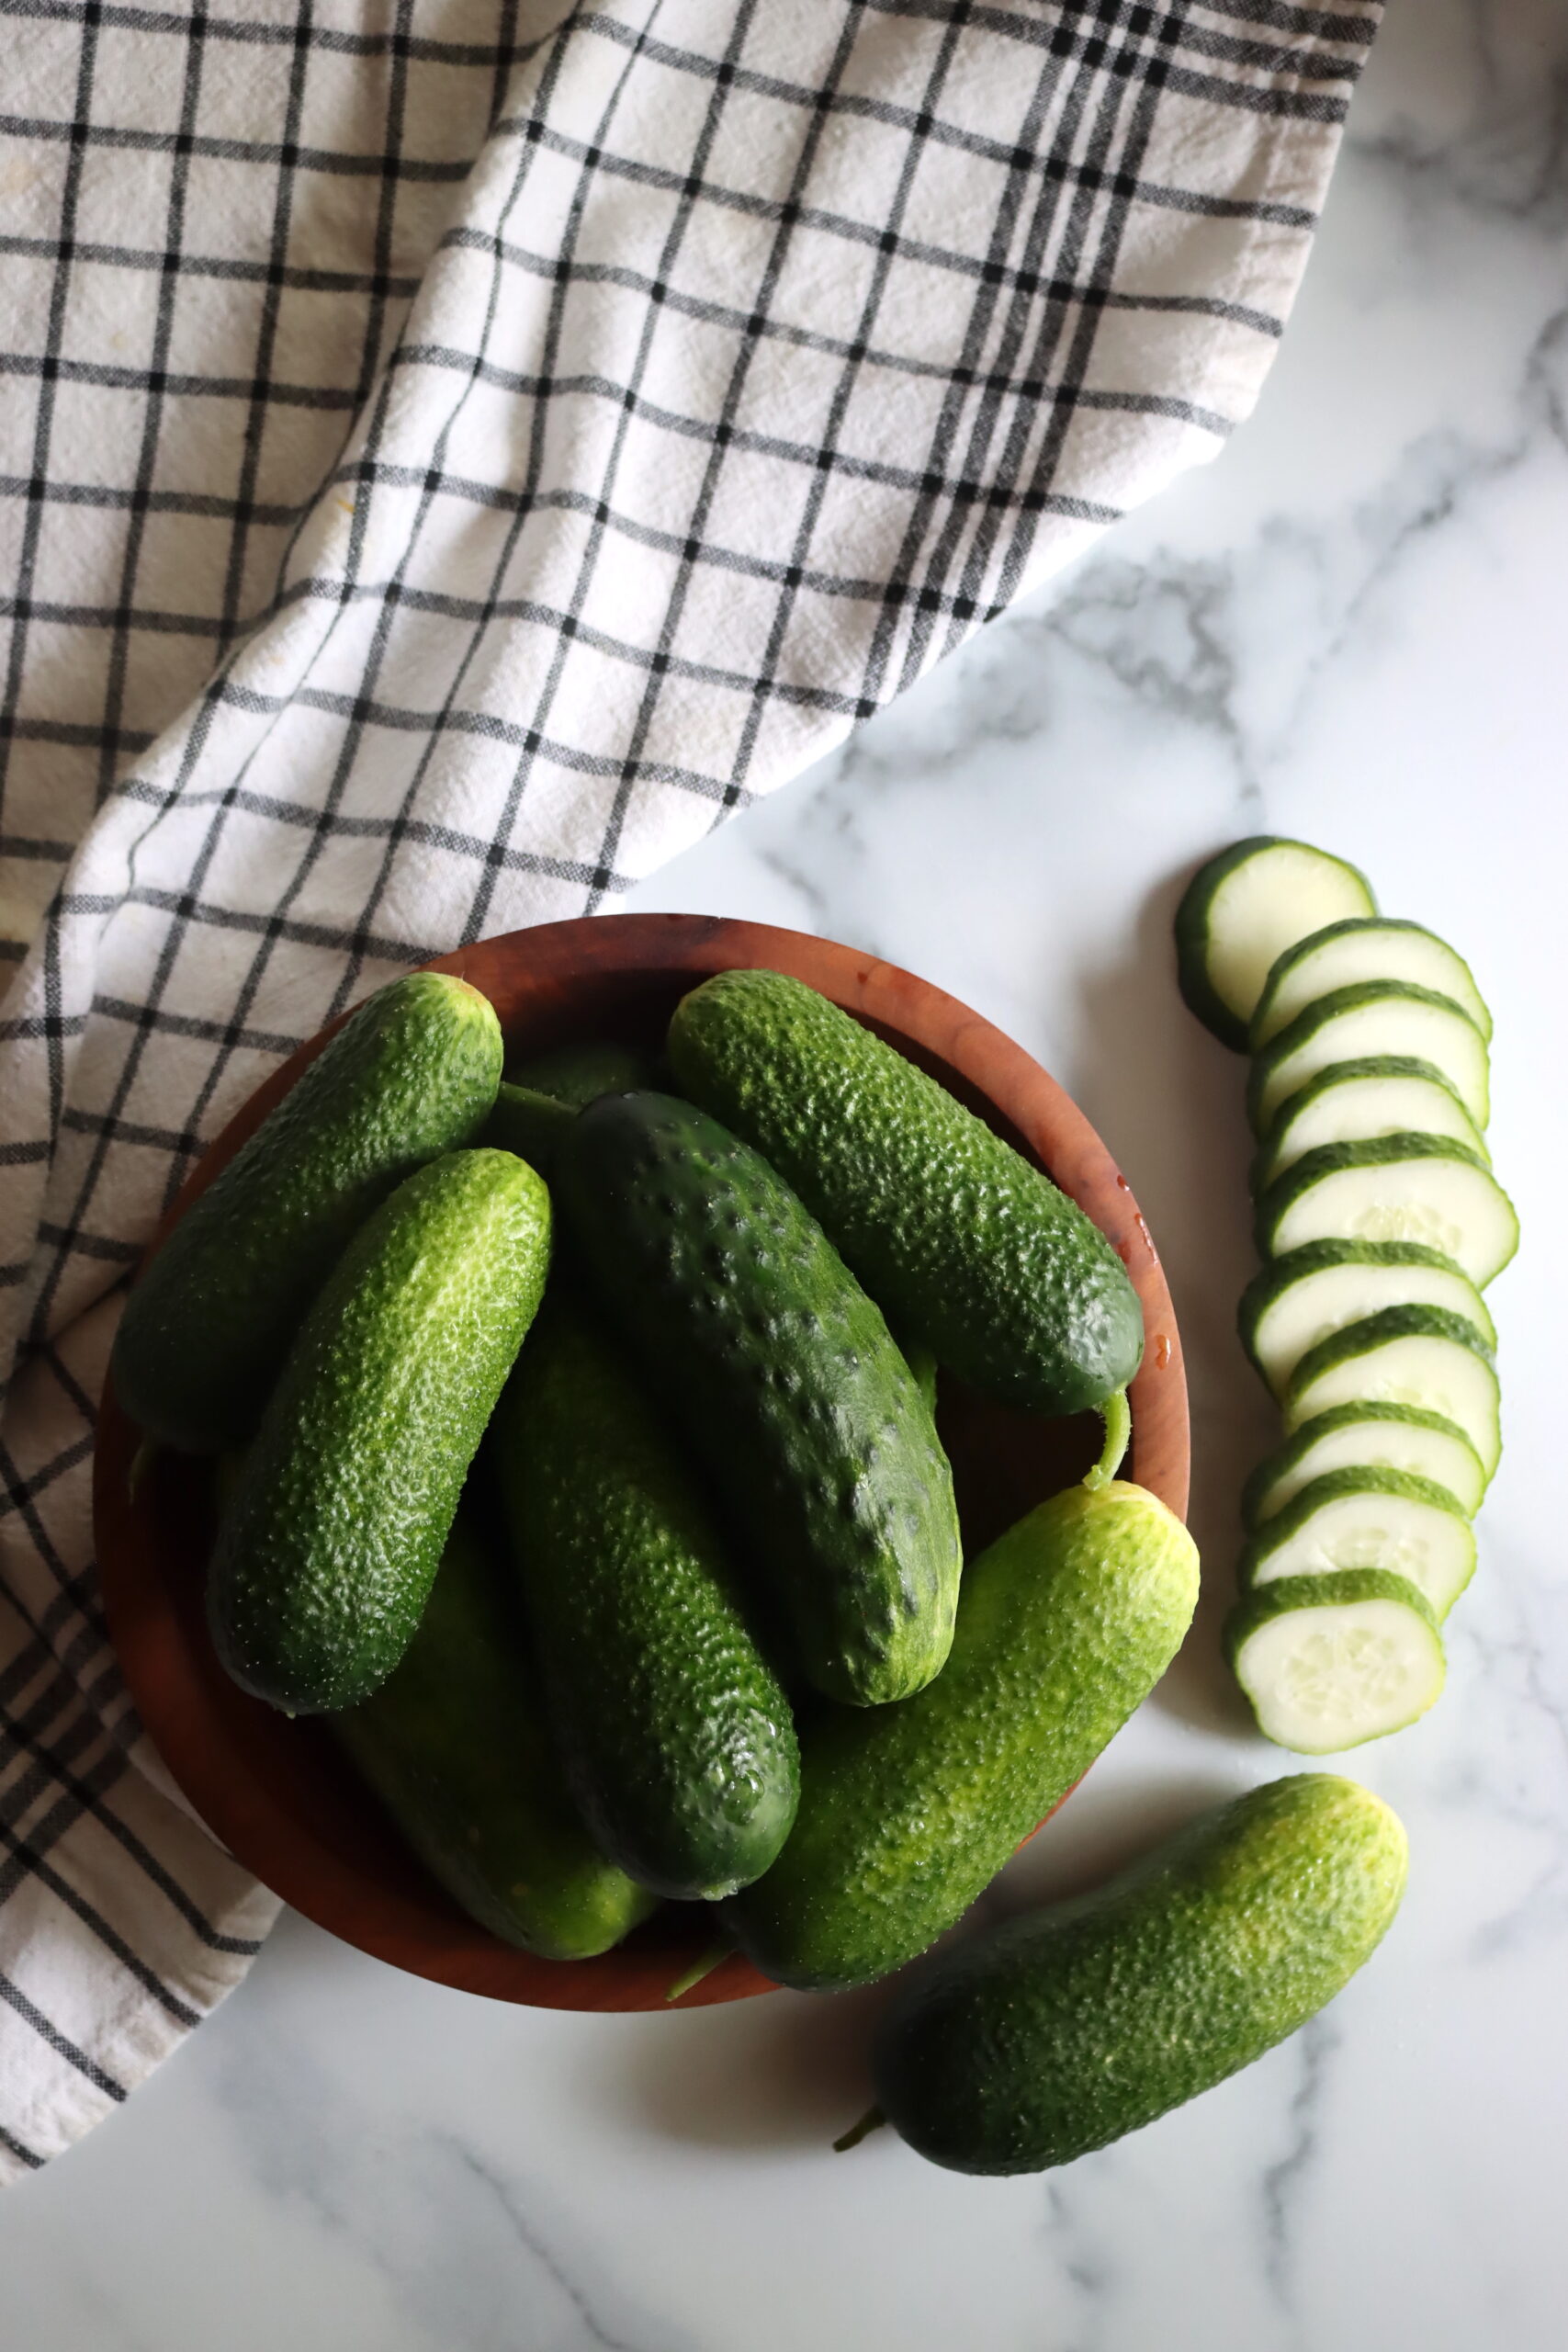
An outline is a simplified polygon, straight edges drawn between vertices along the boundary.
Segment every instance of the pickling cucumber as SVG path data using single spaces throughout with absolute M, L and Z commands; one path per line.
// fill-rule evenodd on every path
M 1443 1308 L 1412 1306 L 1389 1308 L 1343 1329 L 1308 1351 L 1291 1376 L 1284 1401 L 1286 1432 L 1293 1432 L 1319 1414 L 1348 1402 L 1390 1402 L 1416 1406 L 1458 1423 L 1473 1446 L 1489 1482 L 1501 1455 L 1498 1383 L 1490 1352 L 1476 1328 Z
M 594 1039 L 573 1042 L 537 1052 L 507 1066 L 506 1080 L 532 1091 L 544 1094 L 573 1108 L 581 1108 L 602 1094 L 657 1088 L 665 1082 L 657 1053 L 615 1039 Z
M 1461 1004 L 1488 1043 L 1492 1035 L 1492 1018 L 1466 962 L 1444 941 L 1415 922 L 1363 917 L 1334 922 L 1283 953 L 1269 974 L 1254 1015 L 1249 1036 L 1249 1049 L 1257 1053 L 1308 1005 L 1336 989 L 1369 981 L 1395 981 L 1435 991 Z
M 1308 1152 L 1325 1146 L 1376 1139 L 1396 1133 L 1430 1133 L 1460 1141 L 1484 1161 L 1488 1157 L 1484 1141 L 1448 1080 L 1432 1065 L 1407 1057 L 1389 1056 L 1331 1065 L 1282 1102 L 1255 1155 L 1249 1182 L 1256 1197 Z
M 576 1116 L 575 1107 L 528 1086 L 502 1080 L 479 1138 L 484 1146 L 513 1152 L 547 1177 L 563 1136 Z
M 1485 1129 L 1489 1116 L 1488 1052 L 1485 1039 L 1461 1006 L 1438 993 L 1400 982 L 1369 981 L 1339 989 L 1304 1007 L 1253 1059 L 1247 1091 L 1247 1114 L 1255 1134 L 1261 1139 L 1285 1102 L 1332 1065 L 1389 1057 L 1429 1062 L 1449 1080 L 1477 1128 Z
M 1311 1347 L 1346 1325 L 1390 1306 L 1409 1304 L 1435 1305 L 1463 1316 L 1479 1329 L 1489 1348 L 1495 1348 L 1496 1332 L 1482 1295 L 1463 1271 L 1442 1252 L 1421 1243 L 1321 1239 L 1297 1247 L 1262 1267 L 1241 1297 L 1237 1317 L 1238 1331 L 1247 1354 L 1276 1398 L 1282 1396 L 1292 1371 Z
M 1466 1516 L 1473 1518 L 1483 1498 L 1487 1479 L 1476 1449 L 1457 1423 L 1438 1413 L 1402 1404 L 1356 1400 L 1333 1408 L 1306 1421 L 1251 1474 L 1242 1494 L 1243 1522 L 1250 1532 L 1279 1512 L 1312 1481 L 1341 1469 L 1386 1468 L 1411 1473 L 1444 1488 Z
M 1190 882 L 1175 915 L 1179 985 L 1189 1008 L 1224 1043 L 1239 1051 L 1247 1049 L 1249 1024 L 1269 975 L 1280 955 L 1304 938 L 1343 919 L 1376 915 L 1376 903 L 1367 879 L 1353 866 L 1309 845 L 1281 837 L 1259 836 L 1241 841 L 1205 863 Z
M 1411 1240 L 1437 1250 L 1455 1262 L 1478 1288 L 1484 1287 L 1514 1256 L 1519 1237 L 1517 1215 L 1488 1165 L 1460 1142 L 1426 1135 L 1395 1135 L 1360 1143 L 1325 1146 L 1306 1155 L 1272 1185 L 1258 1203 L 1254 1234 L 1260 1257 L 1275 1260 L 1322 1239 Z
M 1243 1552 L 1237 1579 L 1243 1593 L 1284 1579 L 1366 1567 L 1383 1568 L 1404 1577 L 1423 1593 L 1439 1623 L 1469 1582 L 1475 1567 L 1475 1541 L 1469 1519 L 1447 1489 L 1411 1474 L 1388 1469 L 1346 1468 L 1315 1477 L 1260 1529 Z
M 1224 1635 L 1227 1657 L 1264 1735 L 1281 1746 L 1312 1756 L 1337 1752 L 1404 1728 L 1427 1712 L 1442 1691 L 1446 1668 L 1440 1633 L 1427 1601 L 1407 1579 L 1387 1570 L 1365 1568 L 1270 1583 L 1242 1598 L 1227 1618 Z

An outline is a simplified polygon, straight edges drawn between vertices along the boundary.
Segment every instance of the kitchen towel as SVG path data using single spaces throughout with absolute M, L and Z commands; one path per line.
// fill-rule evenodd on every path
M 139 1730 L 106 1645 L 89 1528 L 94 1400 L 128 1271 L 196 1152 L 281 1054 L 399 968 L 490 932 L 605 907 L 628 883 L 789 776 L 1184 468 L 1213 457 L 1254 401 L 1291 306 L 1377 9 L 1241 0 L 0 0 L 0 510 L 7 637 L 0 775 L 0 929 L 11 975 L 0 1012 L 0 2174 L 32 2170 L 111 2109 L 244 1972 L 276 1907 L 190 1817 Z

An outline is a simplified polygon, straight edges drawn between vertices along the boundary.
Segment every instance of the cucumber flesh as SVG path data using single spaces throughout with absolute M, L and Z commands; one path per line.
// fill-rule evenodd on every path
M 1420 1242 L 1451 1259 L 1479 1289 L 1490 1283 L 1514 1255 L 1519 1238 L 1517 1214 L 1488 1166 L 1462 1145 L 1445 1137 L 1411 1134 L 1324 1147 L 1306 1155 L 1265 1193 L 1258 1206 L 1254 1235 L 1260 1256 L 1275 1261 L 1309 1244 L 1333 1239 Z
M 1347 1468 L 1313 1480 L 1254 1537 L 1244 1552 L 1238 1578 L 1245 1592 L 1284 1579 L 1364 1568 L 1382 1568 L 1404 1577 L 1421 1591 L 1440 1622 L 1469 1582 L 1475 1567 L 1475 1539 L 1468 1519 L 1444 1487 L 1398 1471 Z
M 1343 987 L 1378 980 L 1401 982 L 1438 992 L 1460 1004 L 1489 1043 L 1493 1033 L 1492 1017 L 1465 961 L 1444 940 L 1413 922 L 1362 917 L 1333 923 L 1285 951 L 1269 974 L 1252 1021 L 1248 1046 L 1256 1053 L 1312 1002 Z
M 1309 1351 L 1293 1373 L 1283 1402 L 1287 1432 L 1292 1432 L 1321 1412 L 1348 1402 L 1388 1402 L 1416 1406 L 1456 1422 L 1472 1443 L 1489 1482 L 1502 1453 L 1496 1373 L 1480 1334 L 1461 1318 L 1429 1306 L 1389 1308 L 1341 1330 Z
M 1483 1160 L 1488 1157 L 1483 1138 L 1449 1081 L 1435 1066 L 1407 1057 L 1389 1056 L 1331 1065 L 1281 1103 L 1255 1158 L 1250 1182 L 1256 1197 L 1311 1150 L 1331 1145 L 1373 1139 L 1402 1132 L 1427 1132 L 1460 1141 Z
M 1247 1047 L 1248 1025 L 1272 966 L 1290 946 L 1344 918 L 1373 916 L 1377 909 L 1370 885 L 1355 867 L 1307 844 L 1280 837 L 1260 836 L 1241 841 L 1205 863 L 1190 883 L 1175 916 L 1179 984 L 1188 1006 L 1221 1041 L 1239 1051 Z
M 1404 1405 L 1354 1401 L 1330 1409 L 1308 1420 L 1252 1474 L 1243 1492 L 1243 1522 L 1251 1532 L 1285 1508 L 1310 1482 L 1342 1469 L 1385 1468 L 1408 1472 L 1445 1489 L 1467 1517 L 1472 1517 L 1484 1497 L 1485 1473 L 1472 1443 L 1458 1425 L 1441 1415 Z
M 1404 1578 L 1384 1570 L 1360 1569 L 1320 1577 L 1282 1579 L 1244 1598 L 1226 1623 L 1226 1646 L 1234 1670 L 1265 1736 L 1294 1751 L 1314 1756 L 1333 1753 L 1397 1731 L 1418 1719 L 1440 1695 L 1446 1673 L 1442 1643 L 1433 1615 L 1419 1591 Z
M 1263 1268 L 1244 1295 L 1238 1311 L 1238 1329 L 1247 1355 L 1276 1398 L 1282 1396 L 1293 1368 L 1312 1347 L 1348 1324 L 1396 1305 L 1433 1305 L 1459 1314 L 1476 1326 L 1489 1348 L 1495 1348 L 1496 1331 L 1481 1295 L 1461 1268 L 1440 1251 L 1415 1243 L 1319 1240 L 1293 1250 Z
M 1337 989 L 1306 1007 L 1254 1058 L 1247 1089 L 1248 1117 L 1261 1139 L 1285 1102 L 1332 1065 L 1386 1057 L 1418 1059 L 1432 1065 L 1450 1081 L 1477 1127 L 1484 1130 L 1490 1114 L 1487 1041 L 1458 1003 L 1435 992 L 1395 982 L 1370 982 Z

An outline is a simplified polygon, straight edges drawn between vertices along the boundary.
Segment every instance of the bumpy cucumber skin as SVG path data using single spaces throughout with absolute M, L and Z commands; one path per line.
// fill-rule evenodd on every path
M 1368 915 L 1376 914 L 1376 901 L 1367 878 L 1351 864 L 1287 837 L 1256 836 L 1243 839 L 1205 862 L 1192 876 L 1177 909 L 1174 922 L 1179 989 L 1192 1014 L 1221 1042 L 1239 1053 L 1247 1049 L 1249 1021 L 1234 1012 L 1213 988 L 1208 974 L 1208 928 L 1210 906 L 1218 888 L 1236 868 L 1262 851 L 1283 846 L 1306 850 L 1351 875 L 1365 895 Z
M 499 1482 L 517 1570 L 567 1772 L 584 1815 L 603 1849 L 638 1882 L 672 1899 L 716 1899 L 760 1875 L 776 1857 L 795 1815 L 799 1757 L 789 1702 L 750 1631 L 738 1586 L 706 1503 L 626 1367 L 576 1304 L 554 1293 L 503 1395 L 486 1452 Z
M 1001 2175 L 1046 2170 L 1108 2144 L 1222 2082 L 1294 2032 L 1341 1990 L 1374 1951 L 1396 1914 L 1406 1880 L 1407 1843 L 1396 1815 L 1354 1781 L 1318 1773 L 1289 1776 L 1213 1810 L 1098 1892 L 1011 1921 L 934 1962 L 903 1990 L 880 2022 L 873 2060 L 878 2103 L 902 2137 L 929 2161 L 963 2173 Z
M 682 999 L 671 1021 L 667 1049 L 679 1086 L 762 1153 L 803 1199 L 895 1324 L 928 1342 L 939 1361 L 984 1395 L 1049 1415 L 1096 1407 L 1135 1374 L 1145 1343 L 1140 1302 L 1118 1254 L 1078 1205 L 942 1088 L 816 990 L 776 972 L 736 970 L 716 976 Z
M 870 1982 L 914 1958 L 951 1927 L 1093 1760 L 1164 1673 L 1189 1626 L 1198 1592 L 1197 1552 L 1184 1526 L 1147 1490 L 1116 1480 L 1095 1493 L 1078 1486 L 1037 1506 L 966 1568 L 952 1655 L 939 1680 L 902 1706 L 868 1714 L 830 1714 L 802 1727 L 802 1796 L 795 1827 L 773 1870 L 724 1908 L 738 1943 L 765 1973 L 792 1987 L 833 1988 Z
M 394 982 L 362 1005 L 174 1229 L 130 1294 L 114 1346 L 116 1396 L 133 1420 L 161 1443 L 199 1453 L 243 1442 L 253 1433 L 302 1317 L 355 1230 L 413 1170 L 472 1139 L 491 1109 L 502 1071 L 502 1046 L 494 1009 L 479 992 L 453 977 L 420 971 Z
M 471 1918 L 510 1945 L 550 1960 L 581 1962 L 611 1949 L 656 1907 L 656 1898 L 599 1852 L 573 1804 L 551 1736 L 509 1575 L 460 1510 L 416 1633 L 393 1674 L 368 1700 L 331 1718 L 331 1727 L 425 1866 Z
M 208 1593 L 209 1624 L 221 1663 L 243 1688 L 290 1713 L 333 1712 L 367 1698 L 393 1670 L 418 1625 L 473 1454 L 542 1295 L 551 1243 L 549 1197 L 541 1178 L 523 1161 L 499 1151 L 449 1153 L 407 1180 L 356 1234 L 302 1327 L 243 1465 L 214 1552 Z
M 577 1042 L 544 1050 L 508 1067 L 507 1078 L 521 1087 L 549 1096 L 573 1109 L 583 1107 L 602 1093 L 657 1089 L 666 1081 L 657 1053 L 616 1040 L 603 1039 Z
M 790 1625 L 802 1673 L 826 1695 L 857 1706 L 892 1702 L 919 1690 L 940 1670 L 950 1646 L 962 1555 L 951 1474 L 930 1409 L 882 1317 L 806 1208 L 764 1159 L 694 1105 L 662 1094 L 604 1096 L 580 1113 L 556 1162 L 558 1200 L 609 1319 L 622 1331 L 765 1569 Z

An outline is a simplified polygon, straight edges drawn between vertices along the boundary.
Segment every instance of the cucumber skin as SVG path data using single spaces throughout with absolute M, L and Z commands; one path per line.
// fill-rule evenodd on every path
M 1307 850 L 1353 875 L 1365 891 L 1369 911 L 1375 912 L 1376 901 L 1368 880 L 1353 864 L 1289 837 L 1265 835 L 1244 838 L 1203 863 L 1188 884 L 1174 917 L 1179 990 L 1192 1014 L 1223 1044 L 1241 1054 L 1247 1050 L 1250 1023 L 1233 1012 L 1212 987 L 1207 967 L 1209 909 L 1217 888 L 1235 869 L 1261 851 L 1284 845 Z
M 660 1089 L 665 1081 L 657 1053 L 611 1039 L 593 1039 L 547 1048 L 507 1068 L 506 1078 L 525 1090 L 546 1095 L 572 1109 L 583 1107 L 602 1093 Z
M 937 1682 L 899 1707 L 869 1713 L 829 1713 L 802 1727 L 802 1796 L 795 1827 L 773 1870 L 723 1908 L 727 1924 L 744 1952 L 775 1982 L 802 1988 L 837 1988 L 870 1982 L 917 1956 L 956 1921 L 1085 1770 L 1164 1673 L 1189 1626 L 1198 1593 L 1197 1551 L 1182 1523 L 1145 1489 L 1115 1480 L 1095 1494 L 1078 1486 L 1037 1506 L 966 1567 L 952 1656 Z
M 502 1941 L 545 1959 L 579 1962 L 609 1951 L 657 1907 L 656 1899 L 599 1852 L 577 1811 L 546 1724 L 543 1702 L 504 1572 L 460 1510 L 418 1629 L 391 1677 L 367 1700 L 330 1718 L 330 1726 L 417 1855 L 464 1911 Z
M 779 1595 L 805 1676 L 827 1696 L 854 1706 L 906 1698 L 939 1672 L 950 1645 L 962 1555 L 951 1474 L 930 1409 L 883 1319 L 813 1218 L 766 1161 L 694 1105 L 662 1094 L 605 1095 L 580 1113 L 557 1162 L 557 1199 L 609 1321 L 622 1332 Z
M 929 1077 L 815 989 L 775 972 L 734 970 L 713 978 L 682 1000 L 671 1021 L 667 1048 L 678 1086 L 762 1153 L 802 1198 L 895 1325 L 927 1342 L 940 1363 L 998 1401 L 1052 1415 L 1087 1409 L 1130 1383 L 1143 1356 L 1142 1306 L 1120 1257 L 1078 1204 Z
M 362 1004 L 168 1236 L 130 1294 L 114 1344 L 113 1375 L 118 1399 L 133 1420 L 158 1442 L 186 1452 L 211 1453 L 251 1437 L 304 1315 L 350 1239 L 369 1214 L 415 1169 L 472 1139 L 491 1109 L 501 1076 L 502 1047 L 495 1010 L 479 991 L 451 976 L 416 971 L 392 983 Z
M 741 1597 L 705 1501 L 627 1372 L 577 1306 L 554 1293 L 502 1397 L 488 1442 L 559 1746 L 576 1799 L 602 1849 L 639 1883 L 676 1900 L 714 1900 L 759 1875 L 773 1861 L 794 1820 L 798 1795 L 798 1749 L 788 1700 L 749 1629 Z
M 542 1295 L 549 1258 L 550 1203 L 544 1182 L 525 1162 L 499 1151 L 450 1153 L 407 1179 L 355 1236 L 303 1325 L 248 1454 L 220 1528 L 209 1577 L 208 1618 L 220 1659 L 240 1686 L 289 1713 L 333 1712 L 367 1699 L 396 1667 L 416 1628 L 445 1546 L 469 1464 Z
M 479 1139 L 484 1147 L 511 1151 L 547 1176 L 552 1169 L 558 1148 L 576 1114 L 573 1108 L 558 1099 L 521 1084 L 502 1080 Z
M 1332 1774 L 1293 1774 L 1211 1811 L 1098 1892 L 1012 1921 L 937 1960 L 897 1996 L 879 2025 L 872 2063 L 879 2105 L 903 2138 L 928 2160 L 961 2173 L 1003 2175 L 1045 2170 L 1110 2143 L 1226 2079 L 1294 2032 L 1338 1993 L 1376 1948 L 1396 1913 L 1406 1879 L 1407 1844 L 1397 1816 L 1361 1787 Z

